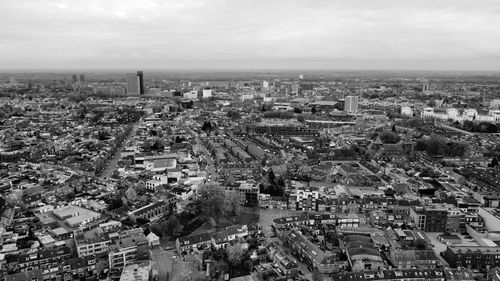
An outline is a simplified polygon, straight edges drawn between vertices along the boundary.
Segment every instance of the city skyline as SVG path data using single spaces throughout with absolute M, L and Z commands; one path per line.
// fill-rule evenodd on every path
M 49 70 L 76 69 L 258 69 L 395 70 L 422 70 L 491 71 L 500 70 L 500 33 L 496 25 L 496 17 L 500 9 L 500 3 L 484 0 L 481 5 L 467 1 L 412 2 L 392 1 L 317 1 L 310 3 L 302 1 L 242 2 L 192 0 L 175 3 L 168 1 L 146 1 L 139 3 L 128 1 L 38 1 L 33 3 L 24 1 L 0 3 L 3 27 L 1 33 L 4 40 L 0 47 L 0 64 L 2 69 L 45 69 Z

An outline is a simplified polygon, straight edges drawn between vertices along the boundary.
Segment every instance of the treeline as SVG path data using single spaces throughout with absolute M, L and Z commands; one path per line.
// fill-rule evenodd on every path
M 470 132 L 487 133 L 498 133 L 499 129 L 497 125 L 487 122 L 481 122 L 477 123 L 472 121 L 464 121 L 464 123 L 460 126 L 459 124 L 455 123 L 453 124 L 457 127 Z
M 432 134 L 428 140 L 418 140 L 415 145 L 415 150 L 420 151 L 424 151 L 428 154 L 433 156 L 437 156 L 439 155 L 444 156 L 459 157 L 463 157 L 467 151 L 467 144 L 464 142 L 446 142 L 443 138 L 438 135 Z

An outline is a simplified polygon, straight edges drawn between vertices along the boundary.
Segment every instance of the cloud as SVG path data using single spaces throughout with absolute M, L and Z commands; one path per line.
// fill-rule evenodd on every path
M 430 1 L 372 0 L 273 0 L 186 0 L 182 1 L 160 0 L 129 1 L 121 0 L 17 0 L 0 2 L 0 64 L 6 68 L 122 68 L 190 68 L 194 67 L 265 68 L 300 68 L 301 64 L 310 68 L 343 68 L 378 61 L 381 68 L 405 67 L 410 68 L 430 67 L 495 68 L 493 61 L 498 62 L 500 55 L 500 29 L 497 18 L 500 13 L 500 1 L 484 0 L 480 4 L 465 0 Z M 447 64 L 429 64 L 428 61 L 440 61 Z

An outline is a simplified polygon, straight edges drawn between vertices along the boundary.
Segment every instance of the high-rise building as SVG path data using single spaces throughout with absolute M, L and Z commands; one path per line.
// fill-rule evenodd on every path
M 10 85 L 16 85 L 17 83 L 16 79 L 14 75 L 10 76 L 9 79 Z
M 263 81 L 263 88 L 268 88 L 269 86 L 269 82 L 267 81 Z
M 212 97 L 212 89 L 204 89 L 202 92 L 202 98 L 208 98 Z
M 354 114 L 358 112 L 358 105 L 359 97 L 357 96 L 346 96 L 345 100 L 344 109 L 346 113 Z
M 84 82 L 85 80 L 85 75 L 84 74 L 80 74 L 79 76 L 79 80 L 80 82 Z
M 77 81 L 77 76 L 78 75 L 74 74 L 72 75 L 71 76 L 71 83 L 76 83 Z
M 138 71 L 137 74 L 138 78 L 139 76 L 140 93 L 142 96 L 144 93 L 144 80 L 143 73 L 142 71 Z
M 127 86 L 126 84 L 127 90 L 127 94 L 131 95 L 134 94 L 139 94 L 143 96 L 144 92 L 143 71 L 138 71 L 137 74 L 127 74 L 126 77 Z
M 422 92 L 424 92 L 424 93 L 429 91 L 429 85 L 427 84 L 423 84 L 422 88 Z

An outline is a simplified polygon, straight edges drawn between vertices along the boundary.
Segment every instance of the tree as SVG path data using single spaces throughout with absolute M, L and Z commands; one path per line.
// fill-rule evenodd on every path
M 136 201 L 137 199 L 137 193 L 135 189 L 136 188 L 130 187 L 129 187 L 126 192 L 125 194 L 127 199 L 128 200 L 132 202 Z
M 467 144 L 464 142 L 455 142 L 451 144 L 451 149 L 449 149 L 449 154 L 451 154 L 451 156 L 457 156 L 461 157 L 464 156 L 467 150 Z
M 120 173 L 118 171 L 114 171 L 111 176 L 111 178 L 115 179 L 119 179 L 120 177 Z
M 276 177 L 272 169 L 270 169 L 268 175 L 268 181 L 270 185 L 274 185 L 276 184 L 275 181 Z
M 233 245 L 228 245 L 226 249 L 227 259 L 229 264 L 233 266 L 239 266 L 243 260 L 244 252 L 242 245 L 240 243 L 236 243 Z
M 249 271 L 251 271 L 254 265 L 252 260 L 250 259 L 246 260 L 244 263 L 244 267 Z
M 311 109 L 311 113 L 314 114 L 316 114 L 317 110 L 315 106 L 314 105 Z
M 424 140 L 417 140 L 417 141 L 415 145 L 415 150 L 418 151 L 425 151 L 427 147 L 427 142 Z
M 489 167 L 493 168 L 498 166 L 499 162 L 497 158 L 496 157 L 492 158 L 490 165 L 489 163 L 488 166 Z M 1 211 L 1 207 L 0 209 Z
M 240 196 L 239 195 L 237 192 L 229 192 L 231 193 L 227 193 L 225 198 L 226 206 L 226 211 L 230 212 L 235 216 L 239 216 L 241 212 Z
M 151 232 L 152 232 L 161 238 L 162 236 L 163 238 L 163 230 L 161 225 L 156 223 L 152 224 L 151 224 L 150 228 Z
M 197 203 L 198 203 L 203 213 L 204 213 L 213 219 L 217 225 L 224 212 L 225 201 L 224 190 L 220 187 L 216 185 L 212 184 L 206 184 L 208 185 L 203 185 L 199 187 L 198 194 Z
M 400 138 L 396 133 L 388 131 L 384 131 L 380 136 L 380 140 L 381 139 L 383 143 L 391 143 L 391 144 L 399 142 L 401 140 Z
M 6 205 L 6 202 L 4 198 L 2 197 L 0 197 L 0 213 L 1 213 Z
M 171 215 L 168 220 L 161 225 L 161 227 L 163 235 L 170 236 L 178 236 L 182 231 L 183 227 L 180 222 L 176 215 Z
M 435 155 L 441 154 L 442 152 L 442 146 L 444 145 L 444 141 L 437 135 L 433 134 L 429 139 L 427 142 L 426 150 L 428 154 Z
M 276 183 L 277 187 L 278 190 L 280 194 L 284 194 L 286 190 L 286 184 L 284 179 L 283 176 L 280 175 Z
M 212 129 L 212 125 L 210 121 L 205 121 L 202 126 L 202 130 L 205 131 L 212 131 L 213 127 Z
M 319 271 L 318 269 L 314 269 L 312 273 L 312 280 L 315 281 L 323 281 L 323 277 Z
M 233 119 L 231 120 L 236 120 L 241 119 L 241 116 L 239 112 L 235 110 L 230 110 L 229 112 L 228 110 L 227 116 L 231 118 Z
M 422 239 L 417 239 L 415 242 L 415 246 L 418 250 L 422 250 L 426 249 L 426 242 Z

